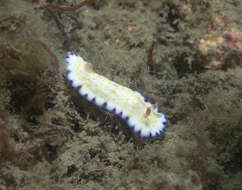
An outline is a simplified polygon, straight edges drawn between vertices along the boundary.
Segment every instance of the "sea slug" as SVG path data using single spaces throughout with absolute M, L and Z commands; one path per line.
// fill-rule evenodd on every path
M 71 82 L 72 86 L 76 88 L 83 97 L 97 105 L 119 116 L 126 121 L 127 124 L 138 134 L 143 137 L 152 137 L 160 135 L 164 130 L 166 126 L 167 122 L 165 115 L 160 111 L 157 105 L 153 105 L 137 91 L 134 91 L 126 87 L 120 85 L 94 72 L 91 64 L 87 62 L 81 57 L 72 53 L 68 53 L 65 59 L 67 63 L 67 79 Z

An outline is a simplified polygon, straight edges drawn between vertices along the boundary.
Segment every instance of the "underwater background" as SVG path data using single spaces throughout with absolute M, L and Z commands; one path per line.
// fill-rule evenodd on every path
M 238 0 L 0 0 L 0 190 L 56 189 L 61 190 L 71 189 L 96 190 L 242 190 L 242 184 L 242 13 L 242 2 Z M 158 105 L 167 118 L 168 122 L 166 130 L 157 138 L 142 138 L 135 134 L 119 117 L 100 108 L 82 98 L 66 79 L 66 64 L 64 60 L 67 52 L 75 52 L 92 64 L 96 72 L 119 84 L 141 93 L 153 103 Z

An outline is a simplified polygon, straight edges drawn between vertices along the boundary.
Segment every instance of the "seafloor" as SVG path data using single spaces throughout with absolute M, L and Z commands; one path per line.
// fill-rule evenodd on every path
M 242 190 L 242 185 L 242 13 L 242 0 L 85 0 L 0 0 L 0 190 L 68 190 L 189 190 Z M 66 79 L 64 58 L 69 51 L 79 54 L 92 64 L 96 72 L 120 84 L 140 92 L 153 103 L 157 103 L 168 119 L 168 125 L 163 134 L 155 138 L 141 138 L 136 134 L 118 117 L 86 101 L 74 90 Z M 88 4 L 76 8 L 84 1 Z

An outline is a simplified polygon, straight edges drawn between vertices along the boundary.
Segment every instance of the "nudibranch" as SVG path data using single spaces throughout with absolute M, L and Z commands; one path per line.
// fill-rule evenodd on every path
M 68 53 L 65 59 L 67 63 L 67 78 L 83 97 L 89 101 L 119 116 L 126 121 L 130 128 L 131 128 L 142 137 L 152 137 L 160 135 L 164 130 L 166 126 L 167 122 L 165 115 L 161 112 L 157 105 L 153 105 L 137 91 L 134 91 L 126 87 L 120 85 L 94 72 L 92 64 L 88 63 L 81 57 L 72 53 Z

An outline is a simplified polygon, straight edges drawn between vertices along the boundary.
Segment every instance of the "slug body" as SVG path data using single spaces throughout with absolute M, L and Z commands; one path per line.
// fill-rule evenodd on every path
M 156 105 L 153 105 L 144 98 L 139 92 L 135 91 L 111 81 L 104 77 L 94 72 L 91 64 L 85 61 L 83 58 L 72 53 L 68 53 L 65 59 L 67 63 L 67 79 L 71 82 L 73 87 L 77 88 L 80 94 L 89 101 L 119 116 L 126 121 L 127 124 L 138 134 L 143 137 L 153 137 L 161 134 L 165 128 L 167 121 L 164 115 L 158 108 Z

